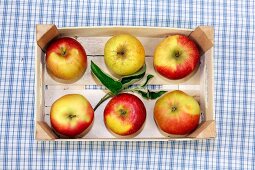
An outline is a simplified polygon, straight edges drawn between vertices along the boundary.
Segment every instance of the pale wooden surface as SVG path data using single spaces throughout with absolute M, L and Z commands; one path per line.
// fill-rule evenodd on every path
M 202 51 L 202 53 L 204 53 L 209 50 L 209 49 L 213 47 L 213 31 L 212 27 L 204 26 L 200 26 L 196 28 L 189 36 L 189 37 L 195 41 Z
M 52 129 L 43 121 L 37 121 L 36 124 L 36 138 L 40 139 L 49 140 L 53 140 L 57 138 L 57 137 L 53 132 L 52 134 Z
M 201 139 L 206 138 L 212 138 L 216 137 L 216 133 L 215 129 L 216 129 L 215 121 L 211 120 L 204 122 L 200 124 L 198 128 L 193 133 L 188 136 L 189 137 L 197 138 Z
M 59 32 L 56 26 L 52 24 L 39 24 L 37 25 L 36 26 L 36 38 L 38 46 L 40 46 L 40 48 L 44 49 L 48 43 L 50 41 L 54 38 L 58 36 L 59 34 Z
M 87 37 L 96 37 L 111 36 L 119 34 L 128 33 L 133 35 L 137 37 L 149 37 L 162 38 L 166 37 L 170 35 L 178 34 L 182 34 L 188 36 L 192 31 L 192 29 L 183 29 L 164 27 L 152 27 L 132 26 L 108 26 L 99 27 L 101 26 L 97 26 L 93 27 L 72 27 L 60 28 L 58 29 L 60 33 L 64 36 L 68 36 Z

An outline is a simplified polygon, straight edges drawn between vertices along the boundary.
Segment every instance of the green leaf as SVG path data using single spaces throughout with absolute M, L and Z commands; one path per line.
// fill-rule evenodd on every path
M 122 83 L 116 80 L 115 80 L 111 77 L 105 73 L 92 61 L 91 62 L 91 70 L 92 72 L 102 84 L 114 94 L 118 94 L 122 88 Z
M 135 73 L 134 74 L 122 77 L 119 81 L 122 83 L 122 87 L 123 89 L 129 87 L 127 86 L 131 85 L 140 80 L 144 77 L 146 70 L 146 66 L 144 63 L 144 65 L 140 70 Z
M 148 99 L 149 99 L 148 93 L 141 90 L 137 90 L 133 91 L 136 92 L 140 94 L 143 98 Z
M 155 99 L 161 96 L 167 92 L 168 91 L 158 91 L 156 92 L 152 91 L 148 91 L 149 93 L 150 99 Z
M 143 98 L 148 99 L 152 99 L 152 100 L 157 98 L 161 96 L 168 91 L 151 91 L 147 90 L 147 92 L 140 90 L 136 90 L 133 92 L 136 92 L 140 94 Z
M 148 75 L 147 76 L 146 82 L 140 87 L 145 87 L 148 83 L 150 79 L 154 77 L 155 76 L 150 74 Z

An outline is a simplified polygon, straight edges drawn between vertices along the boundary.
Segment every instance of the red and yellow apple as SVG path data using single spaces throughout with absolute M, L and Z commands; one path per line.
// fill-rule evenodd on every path
M 91 105 L 87 99 L 83 96 L 79 94 L 67 94 L 69 95 L 65 95 L 58 99 L 54 102 L 51 108 L 50 114 L 50 118 L 51 126 L 58 136 L 65 138 L 71 138 L 82 137 L 88 132 L 92 125 L 94 118 L 94 111 Z
M 144 65 L 145 61 L 145 51 L 143 46 L 139 40 L 135 37 L 129 34 L 122 34 L 114 36 L 113 37 L 109 39 L 105 45 L 104 52 L 104 59 L 106 64 L 111 71 L 118 75 L 128 75 L 132 74 L 136 72 Z
M 50 43 L 46 51 L 46 65 L 49 72 L 55 77 L 62 80 L 76 80 L 80 78 L 84 73 L 87 67 L 87 56 L 85 51 L 81 44 L 76 40 L 72 38 L 67 37 L 63 37 L 55 40 Z
M 155 104 L 154 111 L 154 119 L 156 123 L 160 130 L 167 134 L 175 136 L 183 136 L 188 134 L 195 130 L 199 124 L 200 114 L 200 107 L 197 101 L 191 96 L 181 91 L 178 90 L 174 90 L 176 91 L 169 92 L 158 99 Z
M 132 94 L 126 93 L 121 93 L 111 99 L 105 108 L 104 113 L 104 121 L 107 128 L 117 136 L 132 137 L 136 135 L 141 131 L 143 126 L 146 119 L 146 109 L 142 101 L 136 96 Z
M 161 42 L 159 44 L 156 48 L 155 52 L 154 53 L 154 67 L 157 72 L 163 76 L 169 79 L 175 80 L 184 78 L 185 77 L 192 73 L 198 64 L 200 59 L 199 52 L 197 45 L 188 37 L 183 35 L 174 35 L 166 38 Z

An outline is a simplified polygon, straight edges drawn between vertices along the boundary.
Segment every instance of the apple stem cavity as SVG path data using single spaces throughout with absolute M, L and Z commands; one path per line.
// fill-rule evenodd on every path
M 60 49 L 61 53 L 61 56 L 65 56 L 66 54 L 66 48 L 65 47 L 61 47 L 61 51 Z
M 123 109 L 121 109 L 119 110 L 121 115 L 123 116 L 126 115 L 127 112 Z
M 122 51 L 116 53 L 119 55 L 124 56 L 125 53 L 123 49 Z
M 68 118 L 71 119 L 75 118 L 77 116 L 75 115 L 70 114 L 69 116 L 68 114 Z
M 181 54 L 180 51 L 176 51 L 175 56 L 177 58 L 179 58 Z
M 116 53 L 117 51 L 117 55 L 119 55 L 121 57 L 125 57 L 126 52 L 126 48 L 123 44 L 123 46 L 121 46 L 117 49 Z

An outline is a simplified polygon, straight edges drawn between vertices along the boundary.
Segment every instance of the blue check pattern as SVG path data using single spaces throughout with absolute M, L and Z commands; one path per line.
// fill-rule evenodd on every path
M 78 0 L 61 1 L 1 0 L 0 5 L 0 169 L 129 169 L 246 169 L 254 169 L 255 163 L 255 55 L 255 22 L 254 1 L 232 1 L 210 0 L 206 2 L 201 0 L 170 1 L 154 0 L 143 1 L 123 0 L 116 1 L 112 0 L 90 0 L 86 1 Z M 34 55 L 35 23 L 54 23 L 59 27 L 118 25 L 193 28 L 199 25 L 212 25 L 215 29 L 214 67 L 215 71 L 215 117 L 217 124 L 217 140 L 186 141 L 172 142 L 46 142 L 35 142 L 34 137 L 34 80 L 35 75 L 34 66 L 35 62 Z

